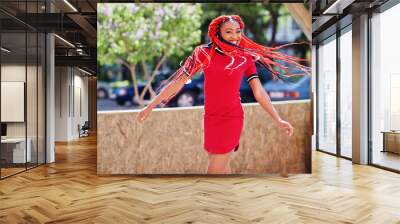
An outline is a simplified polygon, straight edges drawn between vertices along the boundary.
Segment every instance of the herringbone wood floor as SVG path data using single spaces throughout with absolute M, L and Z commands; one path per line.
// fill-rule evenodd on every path
M 400 223 L 400 175 L 368 166 L 352 165 L 350 161 L 336 158 L 316 151 L 313 155 L 313 175 L 290 175 L 288 179 L 277 175 L 220 177 L 194 176 L 106 176 L 101 177 L 96 175 L 96 137 L 91 137 L 67 144 L 57 144 L 56 151 L 57 163 L 40 167 L 7 179 L 0 181 L 0 223 L 180 223 L 374 223 Z

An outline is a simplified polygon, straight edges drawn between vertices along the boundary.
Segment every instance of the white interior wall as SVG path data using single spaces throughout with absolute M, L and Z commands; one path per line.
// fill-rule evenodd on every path
M 56 111 L 55 115 L 56 117 L 56 141 L 67 141 L 79 138 L 78 128 L 78 124 L 82 126 L 88 119 L 88 78 L 82 75 L 85 75 L 76 68 L 68 67 L 56 67 L 56 97 L 55 101 Z
M 72 129 L 73 136 L 78 136 L 78 124 L 83 125 L 85 121 L 88 121 L 88 78 L 82 75 L 85 75 L 80 71 L 76 69 L 74 69 L 74 103 L 74 108 L 75 112 L 74 114 L 73 125 L 72 123 L 73 131 Z
M 22 121 L 16 122 L 5 122 L 7 125 L 7 138 L 24 138 L 27 136 L 32 157 L 32 161 L 36 162 L 36 158 L 40 158 L 39 163 L 44 163 L 44 143 L 43 138 L 44 132 L 43 128 L 44 124 L 43 116 L 38 117 L 38 114 L 43 113 L 44 101 L 44 96 L 43 83 L 37 81 L 42 81 L 42 71 L 36 66 L 16 64 L 3 64 L 1 67 L 2 76 L 0 81 L 5 82 L 23 82 L 26 86 L 26 100 L 24 93 L 24 86 L 15 94 L 22 94 L 22 107 L 13 108 L 11 107 L 2 107 L 1 109 L 3 113 L 17 113 L 17 111 L 22 114 Z M 10 98 L 10 96 L 2 95 L 2 98 Z M 23 118 L 26 111 L 26 120 Z M 37 153 L 39 153 L 39 157 L 37 157 Z M 29 79 L 26 82 L 25 78 Z M 41 84 L 39 87 L 36 85 Z M 17 104 L 20 102 L 14 102 Z M 4 94 L 3 89 L 2 92 Z
M 68 88 L 69 83 L 68 68 L 66 67 L 56 67 L 55 70 L 55 128 L 55 141 L 68 141 L 68 119 L 69 115 L 68 110 L 69 105 Z

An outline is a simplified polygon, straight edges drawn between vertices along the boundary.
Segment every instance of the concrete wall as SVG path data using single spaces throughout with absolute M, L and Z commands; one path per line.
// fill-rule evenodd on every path
M 98 112 L 97 155 L 97 174 L 201 174 L 206 173 L 208 162 L 208 156 L 203 147 L 203 106 L 189 108 L 171 108 L 155 109 L 145 123 L 141 124 L 134 121 L 138 111 L 120 111 Z M 284 165 L 289 173 L 311 173 L 311 105 L 310 100 L 305 101 L 281 102 L 275 102 L 274 106 L 280 114 L 282 118 L 291 122 L 294 127 L 294 135 L 290 138 L 277 128 L 269 116 L 257 103 L 244 105 L 245 121 L 239 149 L 232 161 L 231 165 L 234 173 L 247 174 L 278 173 Z

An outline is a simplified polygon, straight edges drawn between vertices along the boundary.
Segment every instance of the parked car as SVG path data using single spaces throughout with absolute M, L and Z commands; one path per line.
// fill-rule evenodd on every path
M 110 83 L 102 81 L 98 81 L 97 84 L 97 98 L 100 99 L 106 99 L 110 98 L 111 99 L 115 98 L 115 94 L 114 96 L 112 88 L 110 84 Z
M 204 98 L 201 94 L 203 90 L 203 86 L 204 78 L 202 75 L 197 75 L 188 83 L 184 85 L 182 89 L 168 104 L 168 106 L 180 106 L 178 107 L 187 106 L 192 106 L 196 105 L 201 104 Z M 116 102 L 120 105 L 125 105 L 128 103 L 133 103 L 132 99 L 134 95 L 134 90 L 132 84 L 128 81 L 122 81 L 114 83 L 113 92 L 116 96 Z M 155 77 L 157 78 L 151 83 L 153 90 L 155 90 L 160 86 L 162 82 L 168 78 L 168 75 L 164 74 L 161 74 Z M 138 87 L 139 95 L 145 87 L 146 83 L 138 83 Z M 151 95 L 147 92 L 144 96 L 144 100 L 149 100 Z
M 196 75 L 189 83 L 185 84 L 181 91 L 171 100 L 171 105 L 174 105 L 179 107 L 188 106 L 203 105 L 204 103 L 204 93 L 203 95 L 204 87 L 204 75 Z
M 301 77 L 298 81 L 294 83 L 279 81 L 270 81 L 265 84 L 264 85 L 264 89 L 268 92 L 270 97 L 272 101 L 292 100 L 309 99 L 310 97 L 310 81 L 311 77 L 307 75 Z
M 240 88 L 240 93 L 241 101 L 242 103 L 246 103 L 257 102 L 253 94 L 252 90 L 245 77 L 243 77 Z M 271 80 L 272 80 L 272 76 L 270 72 L 264 68 L 263 68 L 257 64 L 256 63 L 257 73 L 259 75 L 261 84 L 263 84 Z
M 112 87 L 112 91 L 114 95 L 115 93 L 115 99 L 118 105 L 126 105 L 126 103 L 131 102 L 134 94 L 134 91 L 132 85 L 129 81 L 125 80 L 123 81 L 117 81 L 113 82 Z

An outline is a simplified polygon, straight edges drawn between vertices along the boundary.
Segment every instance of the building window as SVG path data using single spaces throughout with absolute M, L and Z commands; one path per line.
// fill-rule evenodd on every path
M 340 37 L 340 154 L 345 157 L 352 158 L 352 36 L 351 25 L 349 30 L 344 32 Z
M 370 101 L 371 107 L 371 112 L 372 162 L 373 164 L 393 169 L 400 170 L 400 101 L 397 99 L 400 94 L 400 69 L 398 59 L 398 55 L 400 51 L 400 45 L 397 43 L 400 38 L 400 34 L 396 28 L 400 19 L 400 5 L 397 5 L 381 13 L 373 15 L 371 19 L 371 97 Z
M 318 149 L 324 151 L 332 153 L 336 153 L 336 90 L 336 40 L 334 35 L 332 38 L 325 43 L 319 44 L 318 53 L 318 91 L 317 95 L 318 105 Z

